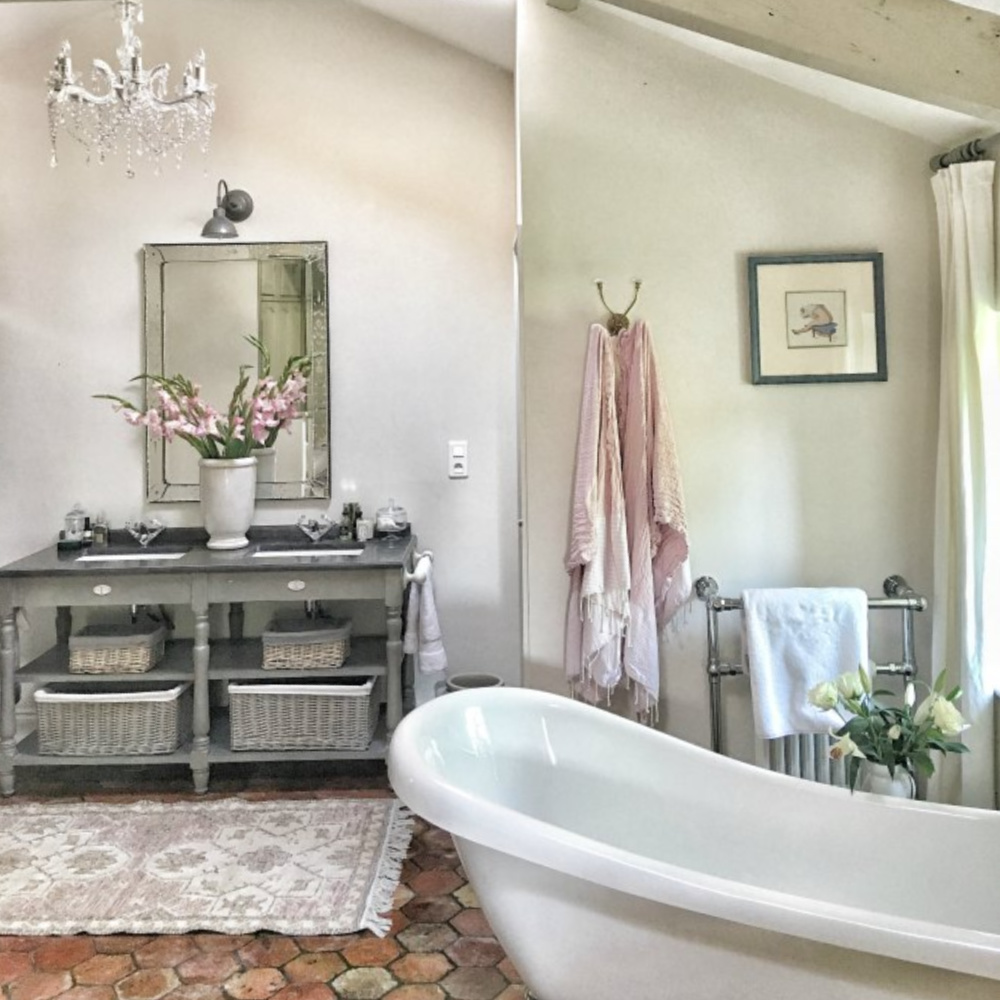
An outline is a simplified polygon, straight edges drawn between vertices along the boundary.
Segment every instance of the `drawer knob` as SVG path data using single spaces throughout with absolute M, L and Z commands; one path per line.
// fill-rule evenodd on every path
M 298 592 L 304 590 L 306 586 L 306 581 L 299 579 L 291 579 L 287 585 L 288 589 L 294 592 Z
M 93 592 L 95 595 L 103 597 L 109 595 L 112 591 L 112 586 L 105 584 L 98 584 L 93 587 Z

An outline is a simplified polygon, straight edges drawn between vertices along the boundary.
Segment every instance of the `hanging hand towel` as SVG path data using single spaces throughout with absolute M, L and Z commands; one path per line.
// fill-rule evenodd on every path
M 757 736 L 767 739 L 802 733 L 826 733 L 843 723 L 837 713 L 820 711 L 808 702 L 808 690 L 822 681 L 834 680 L 839 674 L 855 670 L 868 663 L 868 606 L 865 591 L 852 588 L 793 588 L 743 591 L 744 649 L 748 666 Z
M 423 583 L 411 582 L 408 590 L 406 624 L 403 641 L 403 653 L 414 655 L 419 671 L 426 674 L 447 670 L 447 660 L 435 602 L 432 578 L 432 571 L 429 567 Z

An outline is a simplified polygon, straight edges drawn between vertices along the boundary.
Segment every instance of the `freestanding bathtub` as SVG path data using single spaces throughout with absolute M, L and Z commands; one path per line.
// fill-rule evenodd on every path
M 533 994 L 543 1000 L 811 1000 L 824 997 L 866 1000 L 996 1000 L 1000 997 L 1000 813 L 892 799 L 813 784 L 737 762 L 564 697 L 524 689 L 494 688 L 447 694 L 405 716 L 389 746 L 389 776 L 396 793 L 416 814 L 452 833 L 464 867 L 493 930 Z

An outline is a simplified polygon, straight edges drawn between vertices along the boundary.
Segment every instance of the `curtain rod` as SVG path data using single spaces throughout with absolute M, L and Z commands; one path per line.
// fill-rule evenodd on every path
M 930 161 L 930 169 L 935 172 L 956 163 L 969 162 L 995 157 L 1000 158 L 1000 133 L 984 138 L 978 138 L 935 156 Z

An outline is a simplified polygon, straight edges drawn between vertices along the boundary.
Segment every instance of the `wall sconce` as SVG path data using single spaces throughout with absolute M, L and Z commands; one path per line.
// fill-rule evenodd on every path
M 221 239 L 236 238 L 239 234 L 233 222 L 242 222 L 253 213 L 253 200 L 247 192 L 242 190 L 230 190 L 224 180 L 220 180 L 217 189 L 217 204 L 212 217 L 204 226 L 201 236 L 205 238 Z

